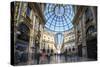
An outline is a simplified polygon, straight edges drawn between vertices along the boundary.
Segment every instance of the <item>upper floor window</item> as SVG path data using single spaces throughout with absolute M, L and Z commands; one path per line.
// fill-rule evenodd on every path
M 93 19 L 93 15 L 91 9 L 89 8 L 87 8 L 85 13 L 86 17 L 86 23 L 91 20 Z
M 30 16 L 30 11 L 32 10 L 28 7 L 27 6 L 26 15 L 29 16 Z

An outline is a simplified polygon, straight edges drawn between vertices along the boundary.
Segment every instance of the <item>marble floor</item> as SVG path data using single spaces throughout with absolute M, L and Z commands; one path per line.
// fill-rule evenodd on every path
M 82 57 L 74 56 L 76 55 L 72 56 L 66 56 L 66 57 L 63 55 L 53 55 L 49 57 L 45 56 L 45 57 L 40 56 L 37 60 L 35 57 L 31 63 L 32 65 L 45 64 L 51 64 L 64 63 L 76 62 L 89 61 L 95 61 L 95 60 Z M 29 65 L 31 64 L 25 63 L 21 63 L 21 62 L 15 65 Z
M 52 56 L 48 57 L 50 58 L 46 57 L 43 59 L 40 57 L 39 61 L 35 60 L 32 61 L 34 61 L 33 64 L 49 64 L 62 63 L 75 62 L 89 61 L 94 61 L 92 59 L 84 58 L 85 57 L 72 56 L 66 56 L 66 57 L 62 55 L 61 56 L 59 55 L 54 55 Z

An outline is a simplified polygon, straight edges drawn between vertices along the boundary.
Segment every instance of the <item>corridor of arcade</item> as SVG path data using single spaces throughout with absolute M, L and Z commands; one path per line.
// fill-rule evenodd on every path
M 11 59 L 15 62 L 11 62 L 11 64 L 18 65 L 40 64 L 45 64 L 64 63 L 71 62 L 90 61 L 96 61 L 97 59 L 97 7 L 95 6 L 86 6 L 76 5 L 64 4 L 46 3 L 25 2 L 12 2 L 11 5 L 11 35 L 15 35 L 11 37 L 14 39 L 14 43 L 11 46 L 13 45 L 12 50 L 11 50 L 14 57 L 11 57 Z

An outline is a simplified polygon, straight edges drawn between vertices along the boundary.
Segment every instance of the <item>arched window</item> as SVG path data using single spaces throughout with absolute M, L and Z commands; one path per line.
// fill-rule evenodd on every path
M 29 18 L 30 14 L 31 9 L 29 7 L 28 6 L 26 10 L 26 14 Z
M 88 36 L 92 36 L 92 33 L 96 32 L 96 30 L 94 26 L 89 26 L 91 27 L 88 27 L 86 34 Z

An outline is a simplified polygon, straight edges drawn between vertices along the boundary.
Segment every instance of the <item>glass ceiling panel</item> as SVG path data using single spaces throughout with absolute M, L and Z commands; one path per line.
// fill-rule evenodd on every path
M 72 22 L 72 18 L 73 20 L 74 14 L 73 7 L 70 5 L 56 4 L 46 4 L 46 8 L 44 12 L 45 17 L 46 21 L 45 27 L 50 30 L 53 31 L 57 32 L 61 32 L 66 31 L 72 28 L 73 27 Z

